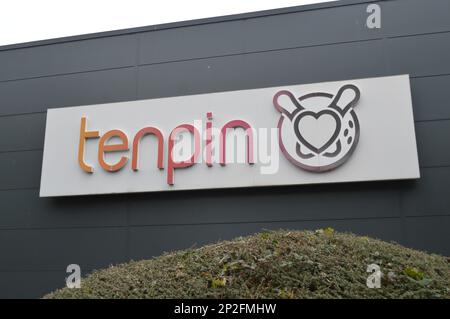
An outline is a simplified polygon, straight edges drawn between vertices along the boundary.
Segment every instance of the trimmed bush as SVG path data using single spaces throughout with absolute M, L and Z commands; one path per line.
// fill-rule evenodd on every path
M 47 295 L 43 298 L 450 298 L 450 264 L 447 258 L 406 248 L 394 243 L 389 243 L 375 239 L 336 232 L 330 228 L 316 231 L 269 231 L 201 247 L 170 253 L 148 260 L 130 262 L 94 272 L 82 280 L 80 289 L 63 288 Z M 366 281 L 368 276 L 367 267 L 371 264 L 378 264 L 382 273 L 381 280 L 381 288 L 367 288 Z

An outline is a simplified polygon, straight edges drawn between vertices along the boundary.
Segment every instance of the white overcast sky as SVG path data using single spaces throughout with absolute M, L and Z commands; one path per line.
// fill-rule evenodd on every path
M 329 0 L 180 0 L 83 0 L 0 0 L 0 45 L 4 45 L 18 43 L 105 31 L 195 19 L 278 8 L 330 1 Z

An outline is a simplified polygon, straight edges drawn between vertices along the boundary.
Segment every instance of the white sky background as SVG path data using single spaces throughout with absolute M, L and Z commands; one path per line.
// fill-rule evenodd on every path
M 18 43 L 76 35 L 158 24 L 255 11 L 331 1 L 331 0 L 183 0 L 146 0 L 48 0 L 0 0 L 0 45 L 4 45 Z

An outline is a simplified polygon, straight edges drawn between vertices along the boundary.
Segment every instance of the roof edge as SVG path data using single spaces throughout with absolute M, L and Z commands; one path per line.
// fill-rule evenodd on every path
M 55 38 L 0 46 L 0 52 L 10 50 L 55 44 L 100 38 L 155 31 L 207 24 L 217 23 L 238 20 L 256 18 L 274 15 L 293 13 L 300 12 L 345 6 L 376 2 L 388 1 L 390 0 L 339 0 L 337 1 L 331 1 L 320 3 L 311 4 L 289 7 L 251 12 L 228 15 L 175 22 L 146 26 L 123 29 L 108 31 L 104 31 L 79 35 Z

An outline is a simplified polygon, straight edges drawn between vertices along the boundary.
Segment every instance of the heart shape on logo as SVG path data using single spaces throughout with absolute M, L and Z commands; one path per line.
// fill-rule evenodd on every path
M 299 115 L 294 122 L 294 130 L 296 135 L 300 142 L 316 154 L 320 154 L 332 144 L 333 144 L 339 134 L 341 127 L 341 121 L 339 116 L 331 110 L 326 109 L 318 112 L 309 111 L 305 111 L 299 114 Z

